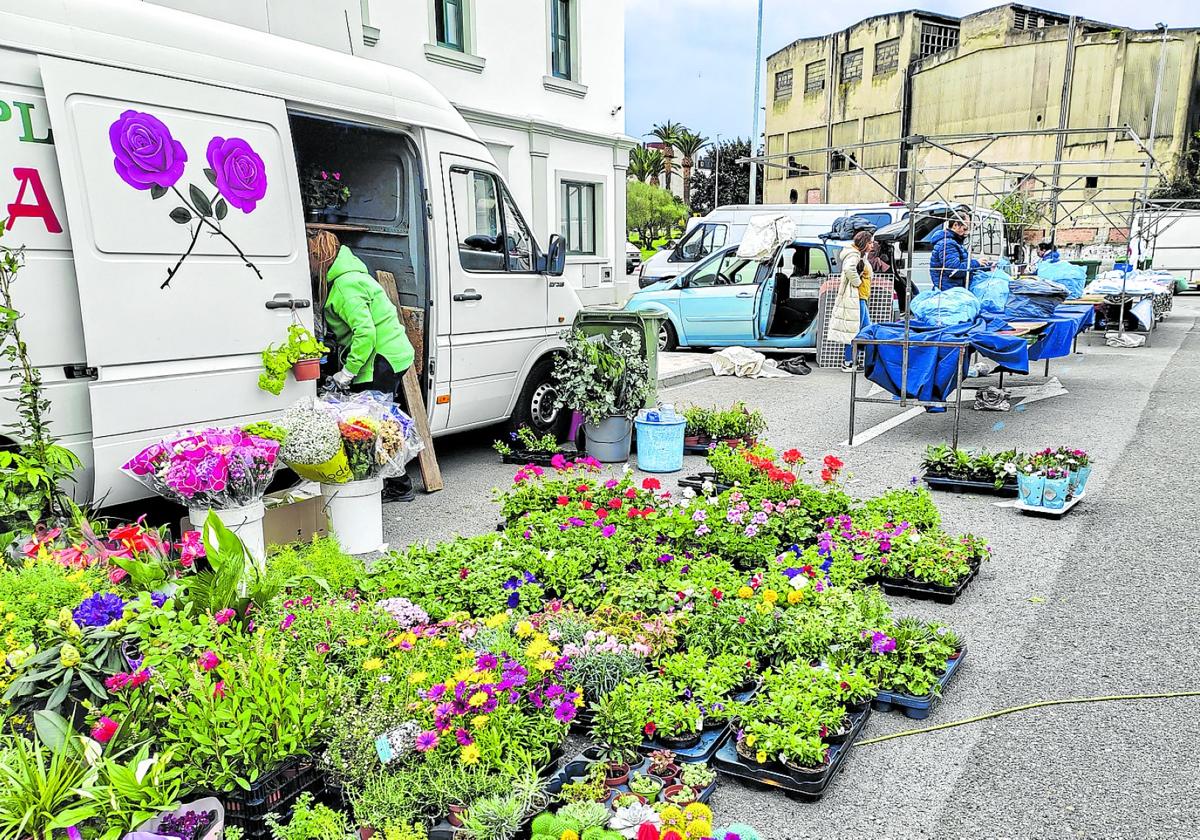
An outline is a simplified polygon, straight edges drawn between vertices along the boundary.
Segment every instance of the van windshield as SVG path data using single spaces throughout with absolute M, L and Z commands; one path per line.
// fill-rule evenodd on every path
M 727 235 L 727 228 L 725 224 L 707 223 L 697 224 L 681 241 L 674 252 L 674 259 L 679 260 L 693 262 L 703 258 L 725 244 Z

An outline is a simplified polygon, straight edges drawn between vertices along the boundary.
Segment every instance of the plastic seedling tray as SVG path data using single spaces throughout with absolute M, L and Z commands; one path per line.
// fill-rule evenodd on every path
M 1040 506 L 1033 506 L 1027 505 L 1019 500 L 1015 504 L 1016 509 L 1026 514 L 1038 515 L 1055 518 L 1060 518 L 1074 508 L 1077 504 L 1085 499 L 1087 494 L 1086 491 L 1078 496 L 1073 497 L 1067 501 L 1062 509 L 1052 509 Z
M 872 582 L 877 582 L 886 594 L 894 595 L 926 600 L 933 600 L 941 603 L 952 604 L 958 599 L 978 574 L 980 568 L 975 565 L 970 574 L 953 587 L 947 587 L 932 583 L 908 578 L 890 578 L 886 576 L 876 576 Z
M 716 473 L 712 472 L 704 471 L 691 476 L 687 476 L 678 480 L 678 486 L 692 489 L 698 492 L 702 491 L 704 482 L 708 481 L 712 483 L 714 493 L 720 493 L 733 488 L 732 486 L 718 481 Z
M 552 452 L 525 450 L 516 450 L 510 454 L 502 455 L 502 463 L 521 466 L 531 464 L 543 467 L 551 467 L 551 462 L 556 455 L 561 455 L 570 461 L 581 454 L 573 447 L 561 447 L 558 451 Z
M 850 751 L 870 714 L 869 708 L 855 715 L 850 735 L 841 743 L 829 746 L 830 758 L 826 771 L 814 780 L 798 781 L 785 766 L 776 762 L 760 765 L 748 763 L 737 752 L 735 739 L 731 732 L 713 758 L 715 769 L 720 773 L 736 778 L 755 787 L 780 789 L 792 799 L 815 802 L 821 798 L 838 773 L 844 768 Z
M 967 648 L 964 647 L 957 658 L 947 661 L 946 670 L 938 680 L 939 690 L 937 694 L 931 693 L 923 698 L 901 693 L 881 690 L 872 704 L 873 709 L 883 712 L 898 711 L 911 719 L 922 720 L 928 717 L 967 654 Z
M 716 752 L 729 730 L 729 726 L 727 722 L 720 727 L 703 731 L 697 744 L 689 748 L 681 749 L 675 747 L 666 742 L 655 739 L 648 739 L 638 748 L 642 753 L 647 755 L 657 750 L 664 749 L 671 750 L 675 753 L 677 762 L 687 763 L 708 762 Z
M 1015 497 L 1019 494 L 1016 483 L 1007 483 L 998 488 L 995 486 L 994 482 L 959 479 L 942 476 L 931 476 L 927 474 L 922 478 L 931 489 L 950 492 L 963 493 L 970 493 L 1008 497 Z

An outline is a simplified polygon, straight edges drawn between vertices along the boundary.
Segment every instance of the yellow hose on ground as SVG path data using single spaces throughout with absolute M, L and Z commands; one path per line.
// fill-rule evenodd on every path
M 855 742 L 854 746 L 866 746 L 912 735 L 937 731 L 979 722 L 1009 714 L 1045 707 L 1060 705 L 1116 701 L 1200 697 L 1200 691 L 1185 691 L 1165 693 L 1101 696 L 1040 701 L 1020 706 L 1012 707 L 969 718 L 939 724 L 918 729 L 903 731 Z

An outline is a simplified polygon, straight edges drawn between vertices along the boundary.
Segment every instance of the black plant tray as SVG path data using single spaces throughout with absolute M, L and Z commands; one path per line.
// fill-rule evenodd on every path
M 951 478 L 943 476 L 932 476 L 926 473 L 922 478 L 931 489 L 949 492 L 982 494 L 1003 497 L 1016 497 L 1018 493 L 1018 488 L 1015 482 L 1005 484 L 997 488 L 993 482 Z
M 708 453 L 709 449 L 709 444 L 690 444 L 684 443 L 684 449 L 685 453 L 692 454 L 699 454 L 703 455 Z
M 726 484 L 718 481 L 715 472 L 710 472 L 706 471 L 679 479 L 677 484 L 681 487 L 693 489 L 698 492 L 702 491 L 703 484 L 706 480 L 712 482 L 715 493 L 721 493 L 732 489 L 732 485 Z
M 714 757 L 714 767 L 718 772 L 736 778 L 747 785 L 761 789 L 780 789 L 790 798 L 803 801 L 816 801 L 821 798 L 838 773 L 844 769 L 850 751 L 870 714 L 870 708 L 855 714 L 850 734 L 843 742 L 830 746 L 830 760 L 826 770 L 817 780 L 798 782 L 783 765 L 776 762 L 761 765 L 749 764 L 737 753 L 735 737 L 731 734 L 726 739 Z
M 921 720 L 927 718 L 967 653 L 967 648 L 963 647 L 957 658 L 947 661 L 947 668 L 938 681 L 939 688 L 938 692 L 921 697 L 890 691 L 880 690 L 872 704 L 873 709 L 884 712 L 897 711 L 912 719 Z
M 697 744 L 689 748 L 680 749 L 667 742 L 654 738 L 647 739 L 639 746 L 639 751 L 647 755 L 657 750 L 663 749 L 674 751 L 678 763 L 708 762 L 716 752 L 729 731 L 729 724 L 725 723 L 716 728 L 703 730 Z
M 322 794 L 324 786 L 324 776 L 310 759 L 291 761 L 259 778 L 248 791 L 240 790 L 215 793 L 225 811 L 225 824 L 237 826 L 242 829 L 244 840 L 264 840 L 271 837 L 271 831 L 265 820 L 269 813 L 279 814 L 281 821 L 286 821 L 297 798 L 304 792 L 311 792 L 315 795 Z
M 521 466 L 531 464 L 543 467 L 549 467 L 553 458 L 557 455 L 561 455 L 569 461 L 581 455 L 576 448 L 568 446 L 562 447 L 556 452 L 531 451 L 527 450 L 517 450 L 510 454 L 502 455 L 502 463 Z
M 867 581 L 878 584 L 886 594 L 925 600 L 931 600 L 949 605 L 955 603 L 979 573 L 979 565 L 973 565 L 971 572 L 954 587 L 947 587 L 932 583 L 908 578 L 890 578 L 881 574 Z

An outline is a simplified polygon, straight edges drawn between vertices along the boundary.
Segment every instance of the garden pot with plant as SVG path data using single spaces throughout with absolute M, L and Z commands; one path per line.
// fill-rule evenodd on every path
M 259 388 L 278 396 L 284 387 L 286 375 L 290 370 L 297 381 L 313 381 L 320 377 L 320 358 L 330 350 L 318 341 L 308 329 L 299 323 L 293 323 L 288 328 L 287 340 L 277 347 L 272 344 L 262 351 L 261 358 L 263 370 L 258 381 Z
M 675 753 L 668 749 L 661 749 L 651 752 L 649 772 L 652 777 L 662 783 L 662 787 L 676 783 L 681 768 L 675 761 Z
M 635 693 L 630 683 L 623 683 L 593 705 L 594 717 L 591 729 L 592 737 L 603 747 L 605 782 L 609 787 L 617 787 L 628 782 L 632 762 L 637 758 L 637 747 L 642 743 L 643 731 L 639 711 L 634 705 Z
M 644 802 L 653 802 L 665 786 L 663 782 L 645 772 L 635 772 L 629 777 L 628 786 L 632 792 L 641 796 Z
M 663 801 L 679 807 L 684 807 L 692 803 L 697 801 L 697 794 L 691 787 L 681 784 L 675 784 L 665 788 L 662 795 Z
M 573 457 L 578 454 L 573 445 L 561 446 L 554 433 L 538 434 L 529 426 L 523 426 L 517 430 L 509 433 L 509 440 L 496 440 L 493 445 L 496 452 L 501 455 L 503 463 L 523 465 L 533 464 L 543 467 L 551 467 L 558 461 Z
M 635 805 L 644 805 L 648 804 L 646 797 L 634 792 L 617 792 L 611 799 L 609 803 L 611 809 L 615 811 Z
M 623 328 L 609 335 L 586 336 L 579 330 L 566 330 L 562 335 L 566 346 L 554 373 L 558 386 L 556 406 L 580 412 L 584 416 L 588 454 L 602 462 L 616 463 L 628 460 L 632 437 L 633 419 L 655 391 L 649 379 L 648 363 L 637 332 Z
M 692 789 L 698 796 L 716 781 L 716 772 L 702 762 L 688 762 L 682 769 L 680 776 L 679 783 Z
M 1060 460 L 1068 470 L 1069 476 L 1069 489 L 1072 497 L 1082 496 L 1092 469 L 1089 456 L 1085 450 L 1075 448 L 1063 447 L 1057 451 Z
M 323 169 L 315 164 L 306 167 L 301 183 L 302 197 L 310 221 L 332 221 L 345 218 L 340 212 L 351 196 L 351 190 L 343 180 L 341 172 L 331 169 Z

